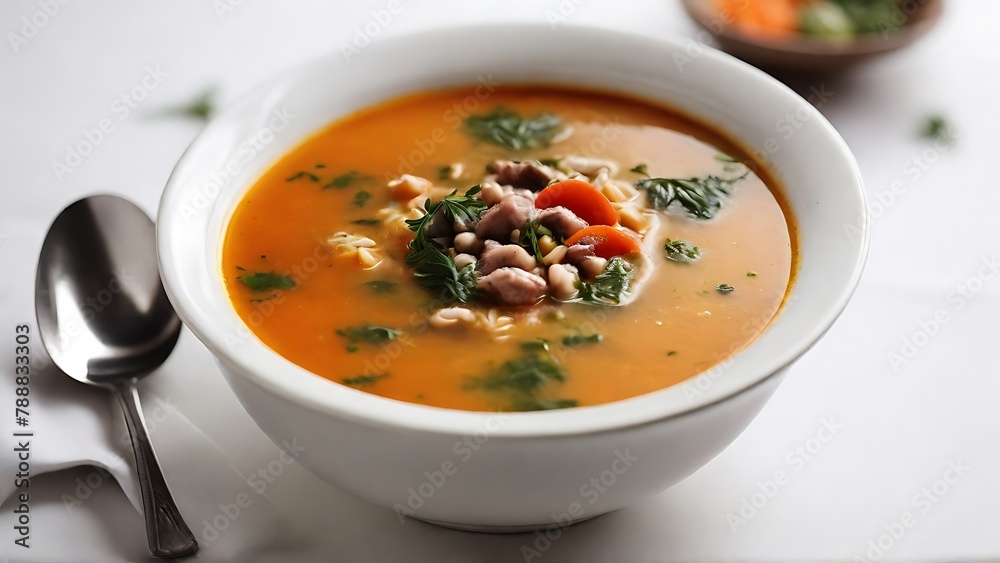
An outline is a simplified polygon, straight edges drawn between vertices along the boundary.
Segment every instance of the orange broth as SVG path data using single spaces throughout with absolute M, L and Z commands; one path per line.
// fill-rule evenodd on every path
M 777 313 L 793 277 L 795 228 L 775 193 L 776 183 L 735 144 L 701 124 L 662 107 L 617 95 L 561 88 L 503 86 L 481 101 L 470 88 L 437 91 L 401 98 L 356 113 L 326 127 L 278 161 L 245 195 L 228 222 L 220 270 L 234 308 L 259 339 L 283 357 L 333 382 L 369 375 L 364 391 L 397 400 L 462 410 L 511 410 L 509 396 L 478 387 L 475 381 L 520 355 L 522 342 L 546 338 L 553 358 L 565 373 L 565 380 L 544 385 L 536 398 L 585 406 L 629 398 L 677 384 L 716 365 L 752 342 Z M 523 308 L 507 311 L 518 321 L 514 337 L 499 340 L 473 327 L 432 328 L 426 322 L 431 295 L 415 283 L 411 272 L 402 262 L 401 233 L 352 222 L 368 218 L 392 200 L 386 182 L 406 172 L 464 192 L 483 178 L 486 163 L 498 158 L 543 159 L 572 154 L 610 159 L 620 164 L 619 178 L 641 179 L 627 170 L 644 162 L 651 176 L 683 178 L 730 174 L 736 165 L 719 154 L 731 155 L 754 171 L 740 182 L 717 216 L 707 221 L 688 217 L 680 207 L 663 212 L 653 236 L 652 273 L 632 302 L 620 307 L 554 302 L 547 297 L 547 312 L 531 322 Z M 570 136 L 540 150 L 514 151 L 469 137 L 461 123 L 470 113 L 481 114 L 499 105 L 526 115 L 552 111 L 573 128 Z M 339 258 L 324 241 L 337 230 L 362 234 L 385 246 L 386 261 L 368 271 Z M 353 347 L 337 330 L 369 324 L 403 331 L 398 339 L 380 344 L 360 343 Z M 255 294 L 240 278 L 255 272 L 274 272 L 294 278 L 294 287 Z M 690 241 L 704 252 L 699 261 L 687 265 L 665 260 L 662 242 L 667 238 Z M 601 334 L 600 342 L 567 347 L 565 336 Z M 465 170 L 459 179 L 439 179 L 440 168 L 461 162 Z M 367 282 L 392 281 L 392 291 L 376 292 Z M 322 188 L 333 179 L 352 172 L 342 187 Z M 370 200 L 359 206 L 359 191 L 370 193 Z M 733 286 L 731 294 L 716 290 L 721 283 Z

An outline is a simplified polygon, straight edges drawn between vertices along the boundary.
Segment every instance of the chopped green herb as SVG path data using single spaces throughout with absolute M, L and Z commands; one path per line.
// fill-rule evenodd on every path
M 384 280 L 373 280 L 375 281 L 367 282 L 363 285 L 375 293 L 390 293 L 395 291 L 398 284 L 395 282 Z
M 741 162 L 730 155 L 723 153 L 719 153 L 714 156 L 715 160 L 726 163 L 733 163 L 737 164 Z
M 735 288 L 728 284 L 723 283 L 716 286 L 716 290 L 721 293 L 726 294 L 733 292 Z
M 285 180 L 288 182 L 292 182 L 300 178 L 306 178 L 313 182 L 319 182 L 320 178 L 316 175 L 310 172 L 306 171 L 300 171 Z
M 276 289 L 288 289 L 296 287 L 296 281 L 291 277 L 282 275 L 272 272 L 256 272 L 253 274 L 241 276 L 237 278 L 243 283 L 254 293 L 260 293 Z
M 538 339 L 526 341 L 521 343 L 522 350 L 529 352 L 544 352 L 548 353 L 550 349 L 547 339 Z
M 533 254 L 540 265 L 544 262 L 544 256 L 539 246 L 539 239 L 543 236 L 553 236 L 552 231 L 542 225 L 532 218 L 526 224 L 521 236 L 519 243 Z
M 277 294 L 272 294 L 268 296 L 261 298 L 254 298 L 249 300 L 250 303 L 262 303 L 271 299 L 277 296 Z
M 523 355 L 502 364 L 484 377 L 472 379 L 472 387 L 506 395 L 510 405 L 506 410 L 517 411 L 544 410 L 576 406 L 576 400 L 540 400 L 538 395 L 547 386 L 564 382 L 567 376 L 565 372 L 551 354 L 547 339 L 537 339 L 523 342 L 521 346 Z
M 715 176 L 708 176 L 701 178 L 678 179 L 658 178 L 650 178 L 641 180 L 635 184 L 637 188 L 646 192 L 649 205 L 657 210 L 664 211 L 675 202 L 680 204 L 693 216 L 700 219 L 709 219 L 715 216 L 720 208 L 724 197 L 729 195 L 734 184 L 746 178 L 749 173 L 745 173 L 737 178 L 726 179 Z
M 260 255 L 260 257 L 262 260 L 266 260 L 267 258 L 267 256 L 265 255 Z
M 187 105 L 167 110 L 166 114 L 205 120 L 214 112 L 214 103 L 215 93 L 214 89 L 210 88 L 205 90 Z
M 666 258 L 672 261 L 684 263 L 689 263 L 699 260 L 702 256 L 702 252 L 698 246 L 692 246 L 687 242 L 680 240 L 673 240 L 667 237 L 664 248 Z
M 637 165 L 630 170 L 630 172 L 648 176 L 647 167 L 648 166 L 644 163 Z
M 757 273 L 753 271 L 748 271 L 746 275 L 748 276 L 746 277 L 757 277 Z
M 369 387 L 379 380 L 388 377 L 388 373 L 385 372 L 371 375 L 361 375 L 344 378 L 340 381 L 346 385 L 353 387 L 360 388 Z
M 671 357 L 677 355 L 677 351 L 673 350 L 669 351 L 668 351 L 666 355 L 669 357 Z
M 478 275 L 473 264 L 469 264 L 459 270 L 451 257 L 440 249 L 436 243 L 427 239 L 425 231 L 439 209 L 443 208 L 446 219 L 472 224 L 487 208 L 486 203 L 473 196 L 481 191 L 481 187 L 477 185 L 470 189 L 464 195 L 458 196 L 456 190 L 433 205 L 428 198 L 424 204 L 425 214 L 419 219 L 406 220 L 409 229 L 416 233 L 404 262 L 414 271 L 414 279 L 419 285 L 441 296 L 448 302 L 469 302 L 473 297 L 478 279 Z
M 325 164 L 321 163 L 319 163 L 315 165 L 315 168 L 319 168 L 320 169 L 325 168 Z
M 560 165 L 560 159 L 548 158 L 544 159 L 537 160 L 539 164 L 553 168 L 558 169 Z
M 402 333 L 402 331 L 376 325 L 366 324 L 358 327 L 348 327 L 345 329 L 336 329 L 336 334 L 347 339 L 347 350 L 353 352 L 357 350 L 360 343 L 378 344 L 397 340 Z
M 595 277 L 594 281 L 589 283 L 580 281 L 579 286 L 579 299 L 586 303 L 606 305 L 618 305 L 628 293 L 634 272 L 627 267 L 624 259 L 620 257 L 614 257 L 608 263 L 603 272 Z
M 954 137 L 951 132 L 951 128 L 947 121 L 942 116 L 932 116 L 926 120 L 921 132 L 922 136 L 926 138 L 945 141 L 949 143 L 953 141 Z
M 334 178 L 324 185 L 322 189 L 340 189 L 348 187 L 359 181 L 368 179 L 368 176 L 360 174 L 355 171 L 350 171 Z
M 507 361 L 479 382 L 483 389 L 494 391 L 507 391 L 517 393 L 530 394 L 536 392 L 550 382 L 563 382 L 567 376 L 558 364 L 547 354 L 530 354 L 523 357 Z
M 599 343 L 603 341 L 603 335 L 595 333 L 590 335 L 578 335 L 568 336 L 563 338 L 563 343 L 565 346 L 576 347 L 584 344 Z
M 531 399 L 526 400 L 518 400 L 513 403 L 511 407 L 511 411 L 522 412 L 552 410 L 577 407 L 579 401 L 572 399 L 549 400 Z
M 246 271 L 246 269 L 238 265 L 234 268 L 239 271 Z
M 364 207 L 372 197 L 370 193 L 366 191 L 362 190 L 362 191 L 357 192 L 352 200 L 353 205 L 360 207 Z
M 382 222 L 378 219 L 372 218 L 363 218 L 352 221 L 353 224 L 368 226 L 373 226 L 378 225 Z
M 561 117 L 551 113 L 544 113 L 528 118 L 523 118 L 517 113 L 505 107 L 499 106 L 485 114 L 470 116 L 465 120 L 465 126 L 468 133 L 479 140 L 489 142 L 515 150 L 543 148 L 548 146 L 561 128 Z
M 450 166 L 443 166 L 438 169 L 438 179 L 443 180 L 451 179 L 454 172 L 454 167 Z

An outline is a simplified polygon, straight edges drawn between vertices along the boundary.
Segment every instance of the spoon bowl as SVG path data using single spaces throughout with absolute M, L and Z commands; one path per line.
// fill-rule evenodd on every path
M 159 276 L 155 247 L 155 226 L 146 214 L 133 204 L 117 196 L 101 195 L 83 199 L 67 207 L 54 221 L 43 244 L 36 277 L 35 302 L 39 334 L 53 362 L 74 379 L 86 384 L 107 386 L 114 390 L 122 406 L 135 452 L 151 555 L 171 558 L 196 552 L 198 544 L 178 511 L 159 468 L 143 419 L 135 382 L 161 365 L 174 349 L 182 324 L 167 299 Z

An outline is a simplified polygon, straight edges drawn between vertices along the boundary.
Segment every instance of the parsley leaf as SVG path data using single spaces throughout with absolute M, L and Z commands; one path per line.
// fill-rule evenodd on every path
M 579 285 L 579 299 L 584 303 L 607 305 L 619 305 L 622 299 L 628 294 L 634 272 L 626 266 L 625 260 L 620 257 L 613 257 L 608 263 L 603 272 L 595 277 L 594 281 L 589 283 L 581 281 Z
M 443 209 L 444 214 L 448 220 L 469 223 L 475 222 L 488 206 L 481 199 L 473 198 L 481 189 L 478 185 L 470 189 L 463 195 L 457 195 L 457 190 L 432 205 L 430 198 L 425 203 L 425 214 L 418 219 L 405 220 L 409 229 L 416 233 L 409 246 L 409 252 L 404 261 L 414 272 L 414 279 L 421 286 L 441 296 L 449 303 L 457 301 L 463 303 L 469 302 L 473 298 L 478 280 L 478 275 L 473 264 L 468 264 L 459 271 L 453 259 L 433 242 L 428 240 L 425 232 L 439 209 Z
M 300 178 L 306 178 L 313 182 L 319 182 L 320 180 L 318 176 L 310 172 L 304 171 L 299 171 L 299 172 L 290 177 L 286 178 L 286 182 L 292 182 Z
M 535 399 L 528 399 L 524 400 L 517 400 L 512 404 L 511 411 L 523 412 L 547 410 L 552 410 L 577 407 L 578 401 L 574 399 L 544 400 Z
M 726 294 L 733 292 L 735 288 L 731 285 L 723 283 L 716 286 L 716 290 L 721 293 Z
M 537 339 L 521 343 L 523 355 L 505 362 L 484 377 L 472 380 L 473 387 L 506 395 L 509 401 L 507 410 L 518 411 L 547 410 L 557 408 L 566 408 L 576 406 L 577 402 L 571 399 L 555 400 L 538 399 L 538 394 L 549 385 L 562 383 L 567 379 L 567 374 L 551 354 L 548 341 L 544 339 Z
M 282 275 L 272 272 L 256 272 L 252 274 L 237 277 L 243 283 L 254 293 L 260 293 L 276 289 L 288 289 L 296 287 L 296 281 L 291 277 Z
M 357 192 L 352 200 L 353 205 L 360 207 L 364 207 L 372 197 L 370 193 L 366 191 L 362 190 L 362 191 Z
M 378 225 L 382 222 L 378 219 L 372 218 L 363 218 L 352 221 L 353 224 L 368 226 L 373 226 Z
M 343 378 L 342 377 L 341 382 L 346 385 L 357 388 L 369 387 L 379 380 L 389 376 L 387 372 L 370 375 L 359 375 L 351 377 Z
M 336 334 L 347 339 L 347 351 L 352 352 L 357 351 L 359 343 L 378 344 L 397 340 L 402 333 L 402 331 L 381 326 L 369 324 L 356 327 L 348 327 L 345 329 L 336 329 Z
M 498 106 L 486 114 L 470 116 L 464 121 L 467 132 L 475 138 L 515 150 L 542 148 L 549 146 L 552 140 L 561 129 L 561 117 L 551 113 L 544 113 L 528 118 L 524 118 L 514 111 L 504 107 Z
M 952 133 L 951 128 L 947 121 L 941 116 L 933 116 L 928 118 L 922 129 L 921 133 L 923 137 L 931 139 L 940 140 L 950 143 L 954 141 L 954 137 Z
M 701 219 L 710 219 L 719 211 L 724 197 L 730 195 L 733 185 L 747 177 L 748 172 L 736 178 L 728 179 L 712 176 L 685 179 L 663 178 L 648 178 L 640 181 L 635 184 L 638 189 L 646 191 L 647 199 L 650 206 L 660 211 L 665 211 L 674 201 L 683 206 L 691 216 Z
M 630 172 L 648 176 L 647 167 L 648 166 L 644 163 L 637 165 L 630 170 Z
M 693 246 L 686 242 L 681 240 L 673 240 L 667 237 L 664 248 L 667 259 L 675 262 L 688 263 L 699 260 L 702 256 L 702 252 L 697 246 Z
M 578 335 L 568 336 L 563 338 L 563 343 L 565 346 L 576 347 L 584 344 L 599 343 L 603 341 L 603 335 L 596 333 L 589 335 Z
M 188 117 L 205 120 L 213 113 L 215 104 L 214 103 L 215 93 L 214 89 L 207 89 L 188 105 L 175 110 L 174 113 Z
M 349 171 L 331 179 L 328 183 L 323 186 L 323 189 L 340 189 L 348 187 L 359 181 L 370 178 L 355 171 Z

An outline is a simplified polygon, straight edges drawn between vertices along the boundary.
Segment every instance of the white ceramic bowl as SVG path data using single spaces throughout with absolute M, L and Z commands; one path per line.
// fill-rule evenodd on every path
M 758 413 L 789 366 L 824 334 L 844 308 L 860 278 L 868 244 L 868 210 L 857 166 L 843 139 L 810 104 L 767 75 L 729 56 L 682 39 L 654 39 L 601 29 L 514 25 L 487 25 L 439 30 L 377 41 L 349 58 L 336 52 L 269 82 L 212 120 L 180 160 L 163 194 L 158 219 L 158 256 L 168 295 L 185 323 L 214 354 L 223 374 L 251 417 L 277 445 L 302 447 L 297 461 L 322 479 L 347 492 L 405 515 L 449 526 L 480 530 L 511 531 L 562 525 L 625 507 L 659 492 L 691 474 L 726 447 Z M 668 104 L 719 128 L 759 154 L 781 181 L 800 228 L 800 271 L 789 302 L 763 335 L 732 360 L 681 385 L 611 404 L 546 412 L 499 414 L 457 411 L 400 402 L 360 392 L 320 378 L 276 354 L 254 336 L 229 305 L 220 274 L 221 241 L 228 219 L 243 195 L 261 173 L 310 134 L 345 114 L 409 92 L 481 82 L 566 84 L 613 90 Z M 786 139 L 788 114 L 799 124 Z

